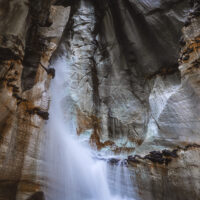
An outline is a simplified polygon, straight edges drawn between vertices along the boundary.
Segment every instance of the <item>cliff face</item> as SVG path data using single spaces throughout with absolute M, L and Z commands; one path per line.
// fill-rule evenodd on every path
M 48 68 L 50 58 L 52 54 L 56 49 L 68 19 L 69 13 L 69 8 L 51 5 L 51 1 L 33 1 L 19 0 L 5 1 L 1 0 L 0 3 L 0 68 L 0 162 L 0 199 L 6 200 L 11 199 L 42 199 L 42 193 L 40 188 L 42 179 L 39 167 L 41 164 L 41 145 L 44 141 L 44 134 L 42 130 L 44 123 L 48 118 L 48 112 L 49 98 L 48 91 L 49 83 L 54 74 L 54 70 Z M 30 197 L 33 193 L 37 193 L 35 197 Z
M 50 0 L 39 1 L 14 0 L 8 1 L 0 0 L 0 129 L 0 200 L 17 199 L 44 199 L 41 185 L 44 185 L 41 168 L 43 160 L 41 153 L 41 148 L 45 141 L 45 135 L 42 129 L 45 122 L 48 118 L 49 95 L 48 90 L 50 81 L 54 76 L 54 70 L 49 67 L 49 60 L 56 49 L 62 36 L 62 48 L 58 49 L 57 54 L 61 53 L 64 45 L 67 51 L 69 98 L 74 107 L 73 111 L 78 123 L 77 134 L 88 134 L 91 145 L 100 150 L 108 150 L 118 153 L 128 153 L 128 165 L 133 172 L 136 190 L 141 199 L 156 200 L 178 200 L 199 199 L 200 181 L 199 163 L 200 157 L 200 85 L 199 55 L 200 35 L 199 1 L 175 0 L 90 0 L 78 1 Z M 71 15 L 67 25 L 70 9 L 71 4 Z
M 179 65 L 180 77 L 181 81 L 178 85 L 173 84 L 174 79 L 171 78 L 175 75 L 166 76 L 164 81 L 159 82 L 160 78 L 156 78 L 153 89 L 150 95 L 150 101 L 153 106 L 151 107 L 152 113 L 157 121 L 157 134 L 154 138 L 148 137 L 143 144 L 137 150 L 138 154 L 142 152 L 143 157 L 137 156 L 129 157 L 129 164 L 136 169 L 135 172 L 134 177 L 138 186 L 138 192 L 144 199 L 148 198 L 149 199 L 199 199 L 200 193 L 200 187 L 199 183 L 200 179 L 199 162 L 200 155 L 199 134 L 199 110 L 200 106 L 199 91 L 199 82 L 200 78 L 199 69 L 199 30 L 198 26 L 200 21 L 199 16 L 199 2 L 193 2 L 193 7 L 183 29 L 183 35 L 181 39 L 181 43 L 183 46 L 180 52 Z M 144 157 L 146 151 L 151 147 L 154 147 L 152 149 L 158 151 L 153 151 Z M 156 130 L 148 128 L 147 134 Z M 167 147 L 171 151 L 163 149 Z M 168 90 L 170 93 L 168 97 L 167 96 Z M 158 113 L 157 111 L 162 111 Z
M 69 64 L 69 77 L 70 95 L 76 112 L 79 134 L 89 135 L 89 142 L 100 150 L 110 150 L 116 153 L 126 153 L 130 155 L 127 161 L 131 170 L 133 170 L 133 177 L 138 195 L 143 199 L 153 200 L 158 199 L 185 199 L 199 199 L 199 188 L 200 175 L 199 171 L 200 143 L 199 131 L 200 126 L 199 75 L 199 1 L 157 1 L 149 0 L 145 1 L 133 0 L 111 1 L 85 1 L 73 7 L 73 11 L 64 41 L 67 51 L 67 60 Z
M 73 14 L 70 20 L 65 40 L 68 55 L 69 71 L 69 84 L 71 88 L 71 97 L 73 100 L 77 111 L 78 127 L 79 134 L 86 132 L 91 132 L 91 143 L 95 143 L 99 149 L 108 145 L 113 151 L 131 151 L 135 150 L 140 151 L 139 145 L 146 148 L 147 152 L 155 146 L 156 149 L 163 146 L 169 146 L 199 142 L 199 124 L 198 95 L 195 88 L 191 83 L 189 75 L 185 75 L 185 67 L 181 67 L 178 62 L 181 46 L 186 41 L 193 40 L 192 32 L 198 32 L 197 24 L 195 29 L 190 26 L 183 29 L 185 37 L 182 34 L 182 29 L 190 12 L 195 9 L 191 7 L 187 1 L 127 1 L 104 1 L 99 2 L 85 1 L 73 7 Z M 185 66 L 188 61 L 185 53 L 182 59 Z M 140 144 L 144 143 L 149 143 L 145 146 Z

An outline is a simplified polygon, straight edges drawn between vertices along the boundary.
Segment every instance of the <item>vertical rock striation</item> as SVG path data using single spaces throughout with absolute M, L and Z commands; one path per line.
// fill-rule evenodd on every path
M 0 17 L 1 21 L 0 26 L 0 66 L 0 111 L 1 115 L 0 120 L 0 199 L 4 200 L 13 199 L 35 199 L 36 197 L 29 197 L 35 192 L 38 199 L 42 199 L 42 193 L 41 189 L 42 177 L 39 168 L 41 164 L 42 160 L 40 155 L 41 151 L 41 145 L 44 141 L 44 134 L 42 130 L 44 123 L 48 118 L 48 112 L 49 98 L 48 91 L 49 83 L 55 72 L 51 68 L 47 68 L 52 54 L 56 49 L 65 27 L 68 19 L 70 9 L 62 6 L 57 6 L 51 5 L 51 1 L 34 1 L 18 0 L 6 1 L 0 0 Z
M 200 155 L 200 122 L 200 74 L 199 70 L 200 60 L 199 56 L 200 36 L 200 5 L 198 0 L 129 0 L 28 0 L 0 0 L 0 114 L 0 200 L 17 199 L 45 199 L 41 186 L 45 184 L 40 167 L 43 161 L 41 154 L 41 147 L 46 139 L 42 128 L 48 117 L 48 110 L 49 100 L 48 89 L 51 78 L 55 76 L 55 71 L 48 67 L 51 56 L 61 42 L 67 50 L 69 100 L 72 102 L 78 126 L 77 130 L 78 134 L 88 134 L 90 143 L 99 150 L 107 150 L 117 153 L 126 153 L 130 155 L 127 160 L 137 187 L 137 191 L 141 199 L 156 200 L 178 200 L 199 199 L 200 183 L 199 163 Z M 67 25 L 69 16 L 69 5 L 72 6 L 69 22 Z
M 108 149 L 116 153 L 126 153 L 130 155 L 128 161 L 130 169 L 134 169 L 133 177 L 138 188 L 137 192 L 141 199 L 156 200 L 165 199 L 176 200 L 199 199 L 200 184 L 199 161 L 200 154 L 199 147 L 200 143 L 199 130 L 200 109 L 199 88 L 199 1 L 162 0 L 158 1 L 148 0 L 115 0 L 108 1 L 82 1 L 76 4 L 73 11 L 64 41 L 66 45 L 69 68 L 69 75 L 70 97 L 74 105 L 78 126 L 78 133 L 89 135 L 91 143 L 99 149 Z
M 181 200 L 193 199 L 198 200 L 200 195 L 200 175 L 199 166 L 200 152 L 199 121 L 200 117 L 199 110 L 200 106 L 199 91 L 199 82 L 200 78 L 199 73 L 199 27 L 199 1 L 193 1 L 193 7 L 189 13 L 185 25 L 182 30 L 181 44 L 183 45 L 180 52 L 179 67 L 179 79 L 176 78 L 177 74 L 162 76 L 158 75 L 155 80 L 149 98 L 150 108 L 152 115 L 149 122 L 146 139 L 141 146 L 134 153 L 139 154 L 129 158 L 129 165 L 135 169 L 134 178 L 138 187 L 138 192 L 142 199 L 168 199 Z
M 180 48 L 179 40 L 181 37 L 181 29 L 187 17 L 190 7 L 187 1 L 139 1 L 135 0 L 129 1 L 82 1 L 74 6 L 74 10 L 66 36 L 65 42 L 68 53 L 68 62 L 70 66 L 70 74 L 71 96 L 73 100 L 77 111 L 78 125 L 78 133 L 91 132 L 90 140 L 100 149 L 106 146 L 117 152 L 124 151 L 132 151 L 143 143 L 154 138 L 162 143 L 162 137 L 170 138 L 174 132 L 165 121 L 170 118 L 163 115 L 169 99 L 181 86 L 181 80 L 180 73 L 178 69 L 178 60 Z M 175 137 L 179 137 L 177 133 L 181 131 L 177 128 Z M 163 126 L 167 126 L 167 131 Z M 162 115 L 162 123 L 160 118 Z

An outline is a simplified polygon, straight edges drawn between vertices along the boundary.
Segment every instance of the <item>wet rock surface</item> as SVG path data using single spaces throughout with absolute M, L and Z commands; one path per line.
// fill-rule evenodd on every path
M 71 88 L 71 97 L 78 112 L 76 114 L 78 119 L 82 118 L 79 129 L 84 131 L 93 129 L 94 133 L 91 137 L 99 138 L 95 143 L 104 143 L 109 141 L 114 142 L 117 148 L 129 150 L 141 145 L 146 138 L 151 137 L 151 131 L 162 137 L 162 132 L 167 132 L 167 138 L 175 130 L 164 130 L 169 118 L 168 113 L 159 120 L 168 105 L 168 101 L 170 97 L 181 85 L 181 80 L 178 61 L 180 48 L 179 40 L 184 41 L 181 31 L 182 28 L 191 8 L 188 1 L 152 1 L 119 1 L 88 1 L 73 6 L 73 13 L 63 41 L 66 45 L 69 68 L 69 84 Z M 98 126 L 88 125 L 84 128 L 83 121 L 91 116 L 95 116 L 98 120 Z M 185 60 L 189 59 L 187 54 Z M 184 90 L 179 93 L 186 93 Z
M 132 172 L 132 177 L 135 182 L 136 191 L 142 199 L 157 199 L 155 200 L 164 199 L 168 200 L 175 199 L 184 199 L 182 200 L 192 199 L 199 200 L 199 169 L 198 171 L 199 163 L 199 156 L 200 158 L 199 149 L 200 145 L 194 144 L 183 147 L 179 147 L 172 151 L 168 151 L 166 156 L 166 150 L 161 152 L 152 152 L 146 156 L 143 157 L 139 156 L 132 156 L 128 158 L 129 167 L 131 170 L 134 169 Z M 165 159 L 165 163 L 162 162 L 161 157 Z M 170 159 L 170 163 L 168 161 L 166 166 L 166 159 Z M 148 159 L 152 157 L 154 159 Z
M 70 9 L 59 6 L 51 5 L 51 1 L 35 1 L 17 0 L 7 1 L 1 0 L 0 3 L 0 93 L 0 111 L 1 115 L 0 120 L 0 200 L 25 199 L 44 199 L 41 194 L 42 186 L 42 176 L 40 168 L 42 161 L 41 154 L 42 150 L 41 146 L 44 141 L 45 136 L 43 130 L 44 121 L 48 119 L 48 114 L 49 98 L 48 89 L 50 81 L 55 73 L 52 69 L 48 67 L 51 56 L 56 49 L 65 27 L 68 19 Z M 40 67 L 41 62 L 44 68 Z
M 45 140 L 42 128 L 48 117 L 49 96 L 48 92 L 49 82 L 55 75 L 56 71 L 49 67 L 49 61 L 53 53 L 62 39 L 60 47 L 56 52 L 57 57 L 63 53 L 63 45 L 67 52 L 66 58 L 68 65 L 68 84 L 70 91 L 69 99 L 73 105 L 73 112 L 77 119 L 78 126 L 77 130 L 78 134 L 89 134 L 89 141 L 92 147 L 102 150 L 106 149 L 117 154 L 126 153 L 130 156 L 125 160 L 126 164 L 132 171 L 132 177 L 135 182 L 136 191 L 143 200 L 199 200 L 200 182 L 199 162 L 200 158 L 200 85 L 200 51 L 200 17 L 199 1 L 173 0 L 90 0 L 78 1 L 48 0 L 40 1 L 14 0 L 10 1 L 0 0 L 0 146 L 0 200 L 17 199 L 44 199 L 41 187 L 44 183 L 40 167 L 42 163 L 41 148 Z M 109 164 L 118 165 L 121 160 L 111 159 Z M 68 25 L 69 10 L 68 6 L 72 7 Z
M 116 153 L 127 153 L 131 156 L 127 159 L 130 169 L 136 170 L 133 178 L 138 186 L 138 193 L 141 199 L 164 199 L 168 200 L 177 199 L 198 199 L 199 193 L 199 162 L 192 158 L 199 158 L 199 148 L 193 147 L 185 151 L 177 146 L 184 147 L 195 144 L 200 145 L 199 129 L 200 106 L 199 95 L 199 57 L 199 32 L 198 1 L 193 2 L 176 0 L 172 1 L 133 0 L 111 1 L 86 1 L 73 7 L 73 11 L 64 41 L 67 51 L 67 61 L 69 65 L 69 77 L 70 97 L 74 105 L 74 113 L 77 117 L 79 134 L 90 134 L 90 140 L 99 150 L 108 149 Z M 114 165 L 119 164 L 118 160 L 113 159 L 109 162 Z

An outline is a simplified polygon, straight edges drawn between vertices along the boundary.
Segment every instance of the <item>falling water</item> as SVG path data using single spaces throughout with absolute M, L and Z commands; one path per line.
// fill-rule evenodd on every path
M 105 160 L 107 159 L 97 159 L 93 151 L 79 140 L 76 131 L 76 126 L 72 119 L 70 101 L 67 89 L 67 64 L 64 58 L 59 58 L 54 65 L 56 70 L 56 75 L 51 84 L 51 93 L 50 116 L 46 129 L 47 129 L 46 163 L 45 168 L 47 172 L 47 180 L 46 196 L 47 200 L 128 200 L 126 199 L 133 200 L 132 189 L 133 185 L 131 182 L 130 175 L 127 169 L 121 161 L 117 166 L 110 166 Z

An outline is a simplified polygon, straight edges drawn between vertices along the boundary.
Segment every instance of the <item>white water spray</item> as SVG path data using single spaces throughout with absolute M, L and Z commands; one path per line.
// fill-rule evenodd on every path
M 128 171 L 125 171 L 120 162 L 117 168 L 109 167 L 105 160 L 94 159 L 94 156 L 89 148 L 80 142 L 76 133 L 76 127 L 72 120 L 70 113 L 70 105 L 67 88 L 67 64 L 64 58 L 58 59 L 54 65 L 56 70 L 56 75 L 51 84 L 51 93 L 50 116 L 47 126 L 47 142 L 45 158 L 46 156 L 46 164 L 45 169 L 47 172 L 46 176 L 48 181 L 46 191 L 45 193 L 47 200 L 123 200 L 128 199 L 133 200 L 134 198 L 130 196 L 130 192 L 126 194 L 127 190 L 126 186 L 133 188 Z M 115 176 L 114 183 L 108 180 Z M 124 173 L 126 176 L 124 185 L 123 181 Z M 128 175 L 129 179 L 126 179 Z

